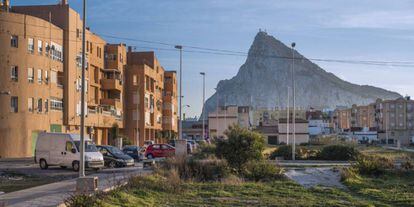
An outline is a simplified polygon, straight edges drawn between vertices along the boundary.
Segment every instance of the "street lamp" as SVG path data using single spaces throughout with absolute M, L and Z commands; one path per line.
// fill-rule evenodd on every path
M 82 74 L 81 79 L 82 83 L 81 92 L 81 110 L 80 131 L 80 160 L 79 173 L 79 177 L 85 177 L 85 140 L 84 136 L 85 118 L 85 69 L 86 71 L 85 59 L 86 33 L 86 0 L 83 0 L 83 18 L 82 39 Z
M 182 95 L 183 97 L 182 92 L 182 51 L 183 47 L 181 45 L 177 45 L 176 44 L 175 49 L 178 49 L 180 53 L 180 65 L 179 72 L 180 76 L 179 87 L 179 94 L 180 92 L 179 101 L 179 134 L 179 138 L 181 141 L 182 137 Z
M 294 63 L 295 58 L 294 53 L 294 48 L 296 45 L 296 43 L 294 41 L 291 45 L 292 57 L 292 86 L 293 104 L 293 114 L 292 118 L 293 128 L 293 137 L 292 154 L 292 160 L 295 160 L 295 154 L 296 136 L 296 114 L 295 97 L 295 74 Z
M 202 125 L 203 123 L 202 131 L 203 129 L 202 134 L 203 139 L 207 138 L 205 136 L 205 116 L 204 112 L 205 104 L 205 72 L 200 72 L 200 75 L 204 76 L 203 77 L 203 97 L 202 112 Z

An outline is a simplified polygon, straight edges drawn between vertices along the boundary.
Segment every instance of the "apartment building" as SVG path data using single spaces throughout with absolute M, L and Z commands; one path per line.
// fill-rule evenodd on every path
M 208 123 L 209 133 L 210 137 L 225 137 L 225 132 L 228 128 L 230 126 L 234 125 L 238 125 L 245 128 L 250 128 L 251 126 L 250 120 L 251 114 L 250 107 L 246 106 L 240 106 L 230 105 L 228 106 L 222 106 L 217 108 L 214 112 L 210 112 L 208 116 Z
M 342 131 L 347 130 L 351 128 L 351 112 L 352 110 L 348 108 L 340 108 L 342 109 L 337 109 L 334 111 L 334 115 L 332 119 L 333 124 L 332 124 L 335 131 Z
M 258 108 L 254 109 L 253 114 L 253 120 L 252 122 L 253 126 L 274 126 L 278 124 L 279 119 L 286 119 L 288 114 L 288 112 L 287 108 L 282 108 L 276 107 L 274 108 Z M 301 119 L 306 119 L 306 112 L 303 108 L 297 107 L 295 112 L 296 116 L 296 118 Z M 289 117 L 292 118 L 293 116 L 293 108 L 289 108 Z
M 163 106 L 163 112 L 162 110 L 163 118 L 162 122 L 163 132 L 163 136 L 169 139 L 176 138 L 178 130 L 178 102 L 177 97 L 178 99 L 177 86 L 177 76 L 176 71 L 165 71 L 164 79 L 164 83 Z
M 164 130 L 177 132 L 176 109 L 176 77 L 174 72 L 166 72 L 157 59 L 154 52 L 134 52 L 129 47 L 127 55 L 127 66 L 125 84 L 125 126 L 122 132 L 126 135 L 136 144 L 143 145 L 145 140 L 153 140 L 157 142 L 161 142 L 163 138 L 166 138 Z M 167 119 L 172 121 L 163 123 L 163 121 Z M 167 77 L 168 83 L 165 83 L 165 75 Z M 162 113 L 166 112 L 165 117 Z M 164 97 L 166 103 L 164 106 Z M 163 89 L 167 86 L 167 90 Z
M 408 97 L 404 98 L 399 98 L 395 100 L 382 100 L 378 99 L 375 104 L 375 114 L 377 125 L 379 132 L 379 138 L 383 141 L 387 139 L 393 143 L 399 142 L 400 144 L 405 145 L 409 144 L 414 141 L 414 100 L 412 100 Z
M 64 112 L 63 100 L 64 96 L 64 78 L 63 35 L 64 31 L 60 28 L 42 19 L 27 15 L 9 12 L 5 12 L 5 7 L 0 13 L 0 124 L 0 157 L 27 157 L 32 155 L 36 138 L 38 132 L 45 131 L 62 131 Z
M 80 133 L 81 90 L 82 22 L 79 14 L 68 6 L 65 0 L 56 5 L 26 6 L 14 6 L 9 9 L 2 9 L 0 26 L 4 32 L 0 32 L 0 62 L 1 72 L 0 91 L 4 91 L 0 97 L 2 107 L 0 116 L 2 121 L 0 128 L 1 138 L 0 157 L 27 157 L 32 156 L 38 133 L 44 131 L 75 133 Z M 87 67 L 86 78 L 86 109 L 85 130 L 97 144 L 112 144 L 114 137 L 111 133 L 113 127 L 123 127 L 122 80 L 123 69 L 127 62 L 121 58 L 126 57 L 126 50 L 124 45 L 109 45 L 100 37 L 88 29 L 86 35 L 87 42 L 86 53 L 87 59 L 85 63 Z M 3 2 L 7 4 L 2 8 L 9 7 L 8 0 Z M 105 50 L 109 55 L 105 57 Z M 115 50 L 117 55 L 114 59 Z

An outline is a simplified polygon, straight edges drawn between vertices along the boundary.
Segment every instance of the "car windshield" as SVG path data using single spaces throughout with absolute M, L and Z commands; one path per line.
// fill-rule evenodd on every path
M 107 149 L 113 154 L 122 154 L 120 155 L 124 154 L 122 151 L 115 147 L 108 147 Z
M 95 144 L 93 142 L 89 141 L 85 141 L 85 152 L 98 152 L 98 149 L 97 149 Z M 75 144 L 78 150 L 79 152 L 80 150 L 80 141 L 75 141 Z

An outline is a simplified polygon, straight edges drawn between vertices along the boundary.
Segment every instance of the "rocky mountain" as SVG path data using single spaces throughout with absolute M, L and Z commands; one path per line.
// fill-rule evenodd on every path
M 240 68 L 238 74 L 229 80 L 223 80 L 218 83 L 216 93 L 206 101 L 205 111 L 210 112 L 216 109 L 218 100 L 220 106 L 227 105 L 240 105 L 258 107 L 286 107 L 287 103 L 287 87 L 292 85 L 292 75 L 291 71 L 292 63 L 292 50 L 284 44 L 278 40 L 264 32 L 258 32 L 248 53 L 247 61 Z M 368 104 L 374 102 L 377 98 L 388 99 L 394 99 L 402 96 L 398 93 L 367 85 L 358 85 L 342 80 L 333 74 L 325 71 L 317 65 L 306 58 L 296 51 L 294 51 L 295 60 L 294 62 L 296 86 L 296 105 L 307 108 L 311 107 L 318 108 L 334 108 L 338 106 L 350 106 L 353 104 Z

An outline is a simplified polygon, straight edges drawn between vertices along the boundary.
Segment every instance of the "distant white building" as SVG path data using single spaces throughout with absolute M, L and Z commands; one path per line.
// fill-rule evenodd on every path
M 323 135 L 330 134 L 331 132 L 329 125 L 329 123 L 321 119 L 313 119 L 309 120 L 309 135 L 312 136 Z

